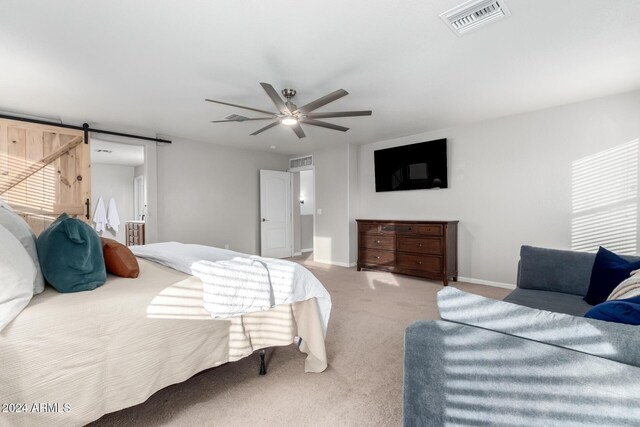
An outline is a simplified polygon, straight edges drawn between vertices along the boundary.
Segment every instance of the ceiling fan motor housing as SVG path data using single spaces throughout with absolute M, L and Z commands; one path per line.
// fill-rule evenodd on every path
M 286 88 L 281 91 L 281 92 L 284 97 L 288 100 L 289 100 L 295 96 L 297 92 L 296 91 L 296 90 L 288 88 Z

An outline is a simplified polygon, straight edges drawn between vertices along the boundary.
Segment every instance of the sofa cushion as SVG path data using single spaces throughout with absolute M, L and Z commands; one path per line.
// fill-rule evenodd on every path
M 87 224 L 78 219 L 69 217 L 67 214 L 63 214 L 38 236 L 37 249 L 45 279 L 59 292 L 77 292 L 95 289 L 106 282 L 106 271 L 102 251 L 101 241 L 97 233 Z
M 613 323 L 531 308 L 507 302 L 494 300 L 461 291 L 452 287 L 447 287 L 438 292 L 437 299 L 441 317 L 445 320 L 483 328 L 527 339 L 571 349 L 627 364 L 640 367 L 640 353 L 637 349 L 640 338 L 640 328 L 629 325 Z
M 640 426 L 640 410 L 637 405 L 640 394 L 640 370 L 598 357 L 484 329 L 447 322 L 422 320 L 410 325 L 405 331 L 403 427 L 449 426 Z
M 632 271 L 640 268 L 640 261 L 630 262 L 626 259 L 602 247 L 600 247 L 596 255 L 593 267 L 588 290 L 584 298 L 587 303 L 594 305 L 603 303 L 617 286 L 630 277 Z
M 518 288 L 560 292 L 583 296 L 586 294 L 589 285 L 595 254 L 582 252 L 533 247 L 524 245 L 521 249 L 517 283 Z
M 576 316 L 582 316 L 593 307 L 585 302 L 581 296 L 556 292 L 526 289 L 516 289 L 506 297 L 504 301 L 511 303 L 533 308 L 555 312 L 568 314 Z
M 621 323 L 632 325 L 640 325 L 640 296 L 622 300 L 607 301 L 597 305 L 590 310 L 585 315 L 585 317 L 595 319 L 612 322 Z

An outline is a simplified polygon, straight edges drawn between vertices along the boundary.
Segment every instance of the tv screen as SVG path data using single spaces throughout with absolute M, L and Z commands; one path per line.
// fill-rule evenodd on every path
M 446 139 L 430 141 L 374 151 L 376 192 L 397 191 L 438 188 L 447 188 L 448 184 L 447 177 L 447 158 Z

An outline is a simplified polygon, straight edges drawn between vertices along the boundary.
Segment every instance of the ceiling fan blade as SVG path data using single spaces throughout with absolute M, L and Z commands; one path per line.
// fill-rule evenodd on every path
M 316 119 L 317 118 L 332 118 L 341 117 L 364 116 L 372 116 L 372 110 L 367 110 L 365 111 L 355 111 L 335 112 L 315 113 L 311 113 L 307 114 L 307 117 Z
M 327 104 L 347 95 L 348 95 L 347 90 L 339 89 L 329 94 L 315 100 L 299 108 L 296 111 L 304 114 L 310 112 Z
M 277 108 L 281 113 L 286 113 L 291 114 L 291 112 L 284 102 L 282 100 L 275 89 L 270 84 L 261 82 L 260 84 Z
M 306 137 L 306 136 L 299 123 L 296 124 L 291 126 L 291 128 L 296 134 L 300 139 Z
M 249 135 L 256 135 L 265 131 L 271 128 L 280 124 L 280 122 L 279 120 L 275 120 L 274 122 L 258 130 L 251 134 Z
M 235 122 L 253 121 L 260 120 L 271 120 L 275 118 L 273 117 L 265 117 L 263 118 L 247 118 L 232 120 L 219 120 L 211 121 L 211 123 L 216 123 Z
M 302 123 L 317 126 L 345 132 L 349 130 L 349 128 L 329 123 L 313 119 L 307 118 L 301 120 Z
M 205 101 L 235 107 L 244 109 L 263 113 L 271 115 L 276 115 L 277 113 L 272 112 L 253 108 L 239 105 L 210 99 L 205 99 Z

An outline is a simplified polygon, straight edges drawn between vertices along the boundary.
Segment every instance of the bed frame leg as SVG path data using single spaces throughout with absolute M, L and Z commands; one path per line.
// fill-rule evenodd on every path
M 259 375 L 266 375 L 265 355 L 265 350 L 263 349 L 264 350 L 260 350 L 259 354 L 260 358 L 260 366 Z

